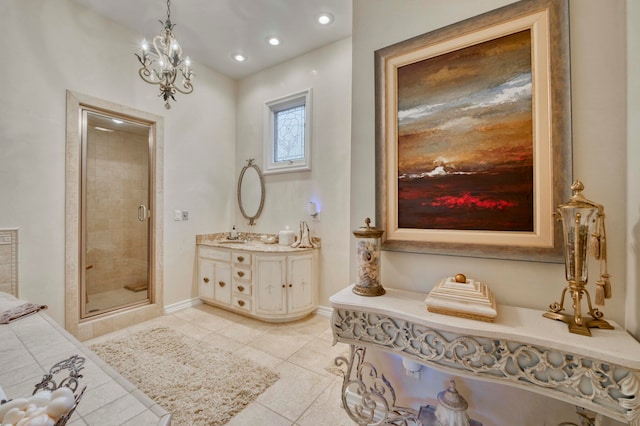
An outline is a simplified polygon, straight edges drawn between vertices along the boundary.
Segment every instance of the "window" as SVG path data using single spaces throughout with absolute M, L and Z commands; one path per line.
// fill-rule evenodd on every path
M 311 170 L 311 160 L 310 156 L 311 150 L 311 88 L 301 92 L 270 101 L 265 104 L 264 136 L 264 153 L 263 174 L 269 174 L 305 171 Z

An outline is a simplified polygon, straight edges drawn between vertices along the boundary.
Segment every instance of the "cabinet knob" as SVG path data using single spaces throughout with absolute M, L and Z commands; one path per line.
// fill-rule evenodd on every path
M 237 275 L 240 277 L 242 277 L 246 274 L 242 271 L 237 271 Z
M 221 287 L 223 287 L 227 284 L 223 281 L 219 281 L 219 286 Z
M 282 284 L 282 288 L 286 288 L 286 285 L 284 284 Z
M 293 287 L 292 286 L 291 282 L 289 285 L 289 288 Z
M 207 283 L 209 282 L 209 278 L 208 277 L 204 277 L 203 280 L 206 284 Z
M 243 292 L 244 292 L 244 288 L 245 290 L 244 286 L 239 286 L 237 287 L 238 291 Z
M 238 256 L 237 259 L 239 262 L 244 262 L 245 258 L 242 256 Z
M 243 306 L 245 305 L 245 301 L 243 300 L 238 300 L 238 305 L 242 307 Z

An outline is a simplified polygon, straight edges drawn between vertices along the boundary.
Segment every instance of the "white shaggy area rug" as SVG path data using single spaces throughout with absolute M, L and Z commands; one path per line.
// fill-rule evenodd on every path
M 278 380 L 279 375 L 267 368 L 223 350 L 209 347 L 204 348 L 201 342 L 166 327 L 161 327 L 134 333 L 103 342 L 91 345 L 90 348 L 119 373 L 164 408 L 172 413 L 172 425 L 223 425 L 270 386 Z

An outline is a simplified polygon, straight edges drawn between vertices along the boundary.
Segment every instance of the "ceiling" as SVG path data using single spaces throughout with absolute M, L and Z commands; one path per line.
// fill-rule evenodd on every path
M 223 74 L 235 79 L 239 79 L 351 35 L 352 0 L 174 0 L 171 4 L 171 20 L 175 25 L 173 33 L 184 51 L 195 63 L 194 70 L 197 79 L 197 64 L 204 64 Z M 162 26 L 158 21 L 167 19 L 167 4 L 165 0 L 74 0 L 78 3 L 132 30 L 148 40 L 159 34 Z M 322 27 L 315 19 L 320 12 L 329 12 L 335 17 L 331 24 Z M 270 46 L 265 39 L 273 34 L 281 39 L 280 46 Z M 237 52 L 243 53 L 248 59 L 242 63 L 236 62 L 231 55 Z

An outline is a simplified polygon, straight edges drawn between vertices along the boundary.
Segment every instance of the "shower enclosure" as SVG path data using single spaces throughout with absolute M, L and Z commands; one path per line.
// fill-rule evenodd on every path
M 150 125 L 125 118 L 85 109 L 83 113 L 82 150 L 83 161 L 82 178 L 82 244 L 84 256 L 84 277 L 81 288 L 83 294 L 81 319 L 135 304 L 148 303 L 150 295 L 149 287 L 150 211 Z
M 82 341 L 162 315 L 164 311 L 162 257 L 163 228 L 162 213 L 163 181 L 163 117 L 140 110 L 79 93 L 67 90 L 66 136 L 65 245 L 65 328 Z

